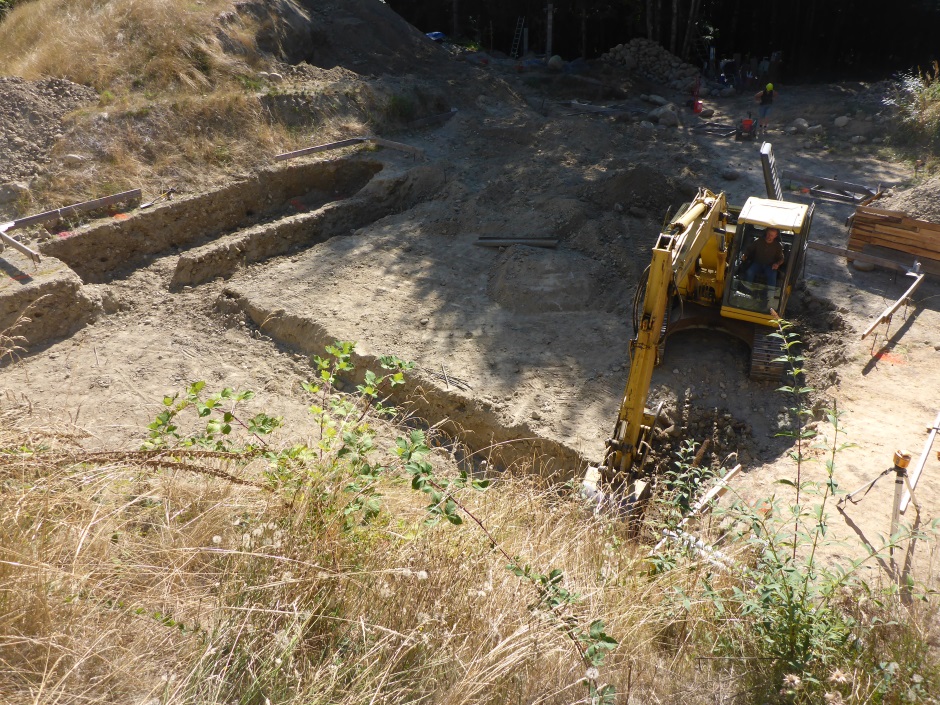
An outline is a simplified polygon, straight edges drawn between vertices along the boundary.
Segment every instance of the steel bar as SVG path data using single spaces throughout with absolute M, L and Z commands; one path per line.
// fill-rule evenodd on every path
M 36 224 L 57 221 L 69 215 L 96 210 L 106 206 L 125 201 L 140 199 L 141 195 L 140 188 L 92 200 L 71 205 L 58 209 L 44 212 L 13 221 L 8 230 L 21 228 Z
M 512 239 L 493 239 L 478 239 L 474 244 L 484 247 L 507 247 L 516 244 L 538 247 L 553 248 L 558 246 L 558 239 L 528 239 L 524 238 Z
M 914 274 L 909 272 L 907 276 L 916 276 L 915 282 L 909 288 L 895 303 L 888 307 L 874 323 L 862 334 L 861 339 L 865 339 L 876 327 L 882 323 L 890 321 L 892 316 L 919 286 L 924 279 L 925 274 Z
M 781 173 L 783 178 L 790 181 L 795 181 L 807 184 L 811 184 L 815 187 L 824 186 L 848 192 L 862 194 L 866 197 L 874 196 L 876 192 L 866 186 L 844 181 L 814 176 L 806 175 L 791 171 L 786 170 Z
M 330 143 L 324 144 L 275 155 L 274 160 L 282 161 L 320 152 L 333 150 L 368 142 L 388 148 L 409 153 L 418 156 L 423 156 L 424 152 L 422 149 L 401 143 L 375 137 L 357 137 Z
M 363 143 L 370 138 L 364 137 L 356 137 L 335 142 L 318 145 L 276 155 L 274 158 L 277 161 L 287 160 L 314 153 L 332 150 Z
M 910 473 L 909 478 L 911 489 L 915 488 L 921 474 L 925 466 L 933 444 L 940 428 L 940 412 L 938 414 L 929 430 L 929 434 L 921 455 L 915 467 Z M 909 491 L 905 493 L 900 505 L 900 513 L 904 513 L 908 505 L 912 500 L 912 493 Z

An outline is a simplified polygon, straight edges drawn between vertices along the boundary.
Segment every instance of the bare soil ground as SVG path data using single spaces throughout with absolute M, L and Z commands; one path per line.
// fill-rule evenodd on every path
M 392 138 L 423 149 L 428 163 L 440 170 L 439 190 L 418 205 L 300 252 L 245 266 L 229 280 L 169 290 L 179 253 L 170 251 L 129 275 L 91 286 L 109 305 L 97 321 L 70 337 L 30 351 L 0 373 L 5 402 L 38 420 L 87 433 L 90 445 L 135 447 L 164 395 L 200 378 L 212 386 L 248 387 L 260 393 L 256 403 L 284 414 L 301 435 L 307 422 L 299 382 L 312 374 L 304 348 L 277 319 L 308 322 L 328 338 L 356 340 L 365 354 L 394 353 L 419 364 L 426 383 L 445 387 L 453 403 L 446 411 L 476 448 L 488 444 L 487 429 L 471 420 L 483 413 L 521 438 L 542 437 L 598 460 L 618 407 L 628 368 L 629 304 L 664 215 L 702 187 L 726 191 L 733 204 L 764 193 L 758 143 L 692 133 L 689 110 L 680 129 L 649 127 L 637 121 L 580 113 L 560 100 L 597 100 L 616 93 L 618 104 L 641 115 L 651 108 L 639 95 L 654 89 L 625 76 L 608 76 L 606 85 L 565 75 L 526 75 L 460 66 L 435 83 L 414 78 L 426 90 L 460 108 L 445 125 L 395 133 Z M 860 332 L 909 285 L 904 276 L 855 270 L 840 259 L 813 250 L 791 312 L 807 342 L 810 381 L 818 407 L 836 403 L 853 446 L 839 455 L 837 480 L 849 490 L 887 468 L 897 447 L 920 451 L 940 383 L 940 287 L 928 279 L 910 308 L 875 339 L 860 340 Z M 711 458 L 743 463 L 748 472 L 734 489 L 749 500 L 775 492 L 774 479 L 795 476 L 789 441 L 775 435 L 787 426 L 786 401 L 774 388 L 747 380 L 747 349 L 720 335 L 689 332 L 670 340 L 663 365 L 654 374 L 652 398 L 666 400 L 670 417 L 695 440 L 712 439 Z M 876 144 L 851 144 L 830 127 L 833 118 L 851 111 L 859 133 L 877 134 L 877 123 L 865 120 L 866 86 L 781 87 L 771 140 L 780 168 L 867 184 L 909 184 L 910 168 L 889 160 Z M 872 543 L 888 530 L 893 483 L 884 479 L 840 527 L 848 554 L 857 554 L 859 534 Z M 812 239 L 843 247 L 848 206 L 819 201 Z M 925 521 L 940 513 L 940 466 L 931 458 L 918 488 Z M 515 246 L 503 250 L 474 246 L 478 236 L 558 237 L 557 251 Z M 753 107 L 749 96 L 709 101 L 718 121 L 735 122 Z M 778 128 L 798 117 L 828 125 L 829 137 L 790 135 Z M 418 164 L 411 156 L 385 150 L 367 155 L 396 172 Z M 912 216 L 933 197 L 926 191 L 906 204 Z M 467 383 L 465 390 L 429 375 L 438 371 Z M 383 83 L 386 88 L 413 80 L 406 76 Z M 686 97 L 658 91 L 681 105 Z M 819 479 L 821 462 L 805 471 Z

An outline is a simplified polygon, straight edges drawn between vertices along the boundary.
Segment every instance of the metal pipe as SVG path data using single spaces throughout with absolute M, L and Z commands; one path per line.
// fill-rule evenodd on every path
M 897 310 L 921 284 L 925 276 L 924 274 L 916 274 L 908 272 L 908 276 L 915 276 L 916 280 L 909 288 L 895 303 L 888 307 L 874 323 L 862 334 L 861 339 L 864 339 L 881 323 L 889 321 L 893 315 Z

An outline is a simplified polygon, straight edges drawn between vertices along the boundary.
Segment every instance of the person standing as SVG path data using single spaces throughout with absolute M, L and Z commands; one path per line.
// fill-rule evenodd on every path
M 759 103 L 758 113 L 759 117 L 758 126 L 758 132 L 767 132 L 769 123 L 769 117 L 772 107 L 773 102 L 777 94 L 772 83 L 767 83 L 764 89 L 755 95 L 755 102 Z

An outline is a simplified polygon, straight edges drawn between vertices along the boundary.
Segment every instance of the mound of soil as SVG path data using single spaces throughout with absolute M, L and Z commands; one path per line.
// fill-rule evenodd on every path
M 914 218 L 931 222 L 940 223 L 940 177 L 935 177 L 920 185 L 900 192 L 885 198 L 873 204 L 875 207 L 902 212 Z
M 60 79 L 49 79 L 38 81 L 27 81 L 18 77 L 0 77 L 0 153 L 3 157 L 0 161 L 0 183 L 29 179 L 49 162 L 49 153 L 54 143 L 63 133 L 62 118 L 73 110 L 96 100 L 98 96 L 94 89 Z
M 408 23 L 382 2 L 323 2 L 284 0 L 270 2 L 250 1 L 237 4 L 237 11 L 263 21 L 257 39 L 259 49 L 289 64 L 307 63 L 325 69 L 341 66 L 362 73 L 386 74 L 416 72 L 447 60 L 444 50 Z

